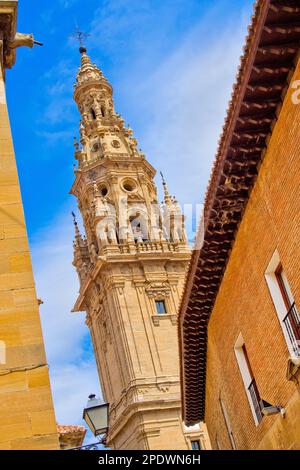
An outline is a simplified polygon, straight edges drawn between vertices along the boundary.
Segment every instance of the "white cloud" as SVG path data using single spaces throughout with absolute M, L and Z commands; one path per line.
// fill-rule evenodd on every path
M 37 131 L 36 134 L 44 139 L 50 146 L 54 146 L 62 142 L 70 142 L 72 139 L 74 132 L 71 130 L 63 130 L 61 131 Z
M 55 366 L 51 372 L 51 381 L 53 394 L 55 402 L 55 411 L 58 422 L 62 424 L 82 424 L 82 413 L 83 409 L 86 405 L 88 397 L 91 393 L 96 393 L 99 389 L 99 383 L 93 360 L 76 364 L 68 364 L 55 368 Z
M 112 75 L 117 80 L 114 84 L 116 108 L 136 131 L 136 136 L 149 161 L 158 170 L 162 170 L 167 180 L 171 193 L 175 195 L 182 205 L 189 204 L 202 203 L 224 121 L 229 100 L 249 22 L 250 2 L 245 2 L 245 6 L 231 15 L 224 17 L 221 25 L 220 11 L 226 11 L 226 0 L 212 6 L 196 25 L 178 40 L 178 44 L 173 46 L 168 54 L 161 55 L 161 46 L 157 44 L 157 37 L 167 40 L 168 28 L 172 30 L 163 9 L 162 28 L 151 31 L 147 25 L 153 26 L 153 13 L 148 2 L 137 6 L 137 15 L 132 15 L 132 5 L 136 3 L 120 0 L 105 3 L 104 7 L 96 11 L 91 30 L 92 40 L 95 48 L 102 47 L 111 51 L 113 56 L 119 51 L 120 65 L 113 64 Z M 178 15 L 185 3 L 177 0 L 174 15 Z M 124 43 L 124 35 L 129 41 Z M 120 69 L 117 74 L 115 68 Z M 114 21 L 116 15 L 118 21 Z
M 213 13 L 187 34 L 181 43 L 159 61 L 147 76 L 139 65 L 145 62 L 145 57 L 138 57 L 122 70 L 116 84 L 120 101 L 129 111 L 129 115 L 124 115 L 138 131 L 137 136 L 150 161 L 156 168 L 164 171 L 172 193 L 176 193 L 181 203 L 197 201 L 203 197 L 229 97 L 246 31 L 248 16 L 241 17 L 239 27 L 225 17 L 222 28 L 214 26 Z M 78 282 L 75 270 L 71 264 L 73 231 L 69 206 L 53 222 L 33 238 L 32 251 L 38 295 L 46 303 L 40 307 L 48 359 L 50 367 L 57 417 L 60 423 L 72 424 L 80 421 L 82 408 L 89 393 L 99 391 L 98 379 L 94 361 L 85 350 L 87 329 L 84 323 L 84 314 L 70 314 L 78 291 Z M 65 102 L 67 90 L 71 90 L 75 72 L 68 62 L 60 62 L 47 78 L 54 83 L 47 91 L 50 102 L 45 114 L 51 124 L 68 121 L 72 110 L 70 102 Z M 111 50 L 117 46 L 113 41 L 120 28 L 123 32 L 131 29 L 133 19 L 128 18 L 128 24 L 123 16 L 114 23 L 114 6 L 119 5 L 128 13 L 125 0 L 119 0 L 110 4 L 106 2 L 106 10 L 98 11 L 93 23 L 94 36 L 103 45 L 102 37 Z M 58 131 L 49 139 L 64 138 L 65 134 Z M 139 15 L 148 15 L 150 11 L 141 9 Z M 151 37 L 146 35 L 143 40 L 151 42 Z M 143 30 L 136 39 L 141 42 Z
M 150 117 L 141 135 L 141 141 L 144 148 L 156 168 L 162 168 L 167 178 L 172 192 L 176 191 L 176 195 L 182 203 L 202 202 L 203 195 L 205 190 L 220 134 L 236 71 L 237 63 L 244 39 L 245 29 L 243 25 L 233 33 L 230 25 L 226 30 L 219 34 L 218 39 L 210 42 L 209 49 L 205 49 L 200 45 L 195 47 L 199 33 L 196 29 L 186 40 L 147 80 L 138 87 L 134 89 L 136 102 L 142 102 L 142 112 L 148 113 Z M 226 44 L 226 54 L 224 54 L 224 44 Z
M 143 127 L 139 129 L 139 141 L 151 163 L 158 169 L 162 169 L 170 186 L 171 193 L 176 192 L 176 196 L 182 204 L 202 201 L 225 116 L 245 36 L 247 20 L 243 20 L 239 27 L 233 28 L 231 23 L 224 23 L 224 28 L 214 39 L 209 29 L 211 22 L 207 21 L 207 31 L 203 24 L 193 30 L 183 43 L 152 72 L 145 80 L 139 81 L 131 80 L 131 84 L 127 83 L 128 95 L 127 100 L 131 102 L 134 109 L 133 120 L 138 119 L 138 115 L 143 116 Z M 199 38 L 208 37 L 208 47 L 204 47 Z M 130 121 L 134 129 L 134 122 Z M 223 50 L 226 43 L 226 52 Z
M 83 407 L 86 403 L 88 395 L 92 392 L 99 394 L 100 390 L 99 382 L 94 359 L 86 346 L 88 341 L 88 330 L 84 322 L 85 313 L 70 313 L 77 297 L 79 285 L 76 272 L 72 265 L 72 254 L 73 226 L 69 207 L 66 207 L 51 225 L 35 235 L 31 245 L 31 249 L 38 295 L 44 302 L 40 310 L 48 362 L 50 366 L 50 370 L 57 420 L 63 424 L 73 424 L 80 423 Z
M 72 95 L 73 84 L 75 81 L 76 68 L 75 71 L 72 62 L 68 59 L 63 59 L 56 64 L 49 70 L 45 74 L 43 78 L 43 85 L 45 85 L 45 95 L 47 102 L 42 114 L 42 119 L 38 122 L 39 126 L 55 126 L 68 123 L 74 121 L 74 113 L 76 113 L 76 106 L 73 100 Z
M 78 291 L 78 281 L 76 273 L 72 266 L 72 246 L 73 234 L 71 216 L 66 211 L 53 222 L 53 225 L 35 235 L 32 246 L 33 261 L 35 272 L 38 294 L 45 302 L 41 309 L 41 313 L 44 325 L 44 329 L 48 344 L 48 355 L 50 361 L 59 361 L 63 362 L 74 359 L 78 354 L 78 348 L 75 347 L 78 341 L 82 336 L 82 332 L 80 315 L 71 315 L 70 312 L 76 298 Z M 69 348 L 65 347 L 64 340 L 68 342 Z M 61 334 L 57 335 L 58 329 Z
M 60 0 L 60 4 L 66 9 L 69 8 L 75 4 L 78 0 Z

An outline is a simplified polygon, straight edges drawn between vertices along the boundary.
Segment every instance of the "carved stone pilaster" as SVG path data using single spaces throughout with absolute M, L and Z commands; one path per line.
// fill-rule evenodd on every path
M 145 289 L 146 294 L 151 298 L 165 298 L 170 296 L 171 291 L 170 286 L 168 283 L 164 282 L 154 282 L 148 284 Z

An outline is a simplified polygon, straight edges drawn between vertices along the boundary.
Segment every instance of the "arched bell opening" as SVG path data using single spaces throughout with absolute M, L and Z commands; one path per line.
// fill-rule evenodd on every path
M 129 221 L 130 227 L 133 237 L 133 238 L 136 243 L 149 241 L 148 219 L 147 215 L 140 211 L 136 211 L 130 214 L 129 215 Z

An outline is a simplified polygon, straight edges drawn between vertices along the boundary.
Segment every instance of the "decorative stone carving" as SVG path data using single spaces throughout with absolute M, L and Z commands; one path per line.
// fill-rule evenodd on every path
M 145 289 L 146 294 L 151 298 L 162 298 L 169 297 L 170 295 L 171 290 L 169 284 L 165 282 L 155 282 L 148 284 L 148 285 Z
M 175 314 L 158 314 L 156 315 L 152 315 L 152 321 L 155 327 L 156 326 L 160 326 L 160 322 L 169 320 L 173 326 L 176 326 L 177 324 L 177 315 Z
M 35 42 L 33 34 L 30 34 L 16 33 L 14 40 L 8 42 L 8 47 L 12 49 L 13 49 L 24 46 L 27 47 L 33 48 Z
M 91 256 L 94 263 L 97 261 L 98 255 L 95 244 L 93 242 L 91 245 Z
M 121 144 L 118 140 L 114 139 L 111 143 L 112 147 L 117 148 L 115 149 L 119 149 L 121 146 Z
M 170 360 L 167 350 L 171 346 L 177 351 L 176 314 L 148 315 L 154 304 L 153 299 L 162 299 L 170 297 L 173 283 L 184 280 L 185 270 L 169 270 L 169 262 L 175 265 L 188 262 L 189 255 L 164 237 L 164 217 L 159 205 L 155 213 L 150 201 L 156 201 L 156 190 L 154 181 L 155 171 L 142 154 L 137 153 L 137 142 L 130 129 L 124 128 L 124 120 L 115 113 L 111 88 L 101 72 L 87 56 L 85 48 L 81 48 L 81 64 L 76 83 L 74 96 L 82 116 L 80 130 L 82 150 L 85 156 L 78 160 L 78 170 L 71 192 L 79 199 L 87 240 L 89 258 L 83 258 L 84 247 L 77 248 L 76 256 L 80 255 L 83 262 L 89 263 L 89 271 L 80 279 L 81 289 L 74 310 L 83 310 L 87 304 L 93 318 L 92 329 L 97 364 L 101 364 L 102 381 L 107 400 L 110 404 L 110 427 L 108 442 L 118 447 L 119 436 L 131 435 L 133 439 L 130 445 L 150 446 L 149 435 L 158 435 L 159 431 L 147 429 L 144 434 L 136 429 L 136 421 L 128 418 L 132 412 L 139 414 L 143 423 L 145 410 L 151 409 L 159 422 L 161 404 L 164 399 L 164 414 L 174 427 L 171 435 L 177 435 L 177 449 L 184 441 L 178 410 L 180 396 L 170 392 L 167 383 L 156 384 L 165 380 L 179 381 L 176 361 Z M 164 328 L 165 337 L 150 323 Z M 101 188 L 105 186 L 109 192 L 103 194 Z M 101 149 L 94 148 L 98 141 Z M 95 288 L 96 284 L 101 285 L 101 290 Z M 163 438 L 166 446 L 169 438 Z M 138 439 L 146 441 L 137 444 Z M 175 303 L 179 295 L 174 295 Z
M 164 393 L 168 392 L 170 387 L 168 386 L 170 385 L 164 384 L 158 384 L 157 387 L 160 391 Z
M 94 183 L 94 182 L 96 179 L 98 175 L 98 172 L 94 170 L 91 170 L 87 175 L 89 181 Z

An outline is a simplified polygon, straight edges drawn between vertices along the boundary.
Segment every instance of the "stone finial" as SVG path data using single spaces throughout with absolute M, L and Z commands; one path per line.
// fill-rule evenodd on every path
M 75 213 L 73 212 L 72 211 L 73 220 L 75 231 L 75 240 L 78 245 L 81 245 L 83 242 L 82 236 L 81 236 L 78 225 Z
M 83 46 L 80 47 L 81 61 L 81 65 L 78 72 L 76 79 L 75 88 L 75 94 L 74 96 L 76 101 L 80 100 L 79 96 L 82 89 L 83 90 L 92 83 L 95 88 L 98 89 L 103 87 L 107 89 L 112 93 L 112 88 L 108 81 L 103 75 L 102 71 L 98 68 L 96 64 L 92 63 L 91 59 L 87 53 L 87 49 Z
M 79 149 L 79 143 L 76 136 L 74 138 L 74 145 L 75 151 L 76 153 Z
M 169 206 L 172 205 L 172 199 L 169 193 L 168 187 L 163 174 L 161 171 L 160 173 L 162 180 L 163 187 L 164 193 L 164 203 Z

